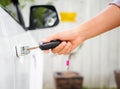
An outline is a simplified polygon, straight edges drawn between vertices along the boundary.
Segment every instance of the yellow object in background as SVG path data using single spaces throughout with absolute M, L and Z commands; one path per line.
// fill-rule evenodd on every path
M 61 21 L 64 22 L 75 22 L 76 20 L 76 12 L 60 12 Z

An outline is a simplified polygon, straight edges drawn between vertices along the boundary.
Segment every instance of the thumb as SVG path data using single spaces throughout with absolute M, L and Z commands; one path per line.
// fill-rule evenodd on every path
M 53 40 L 59 39 L 57 35 L 58 34 L 53 34 L 55 35 L 49 36 L 46 38 L 42 39 L 42 42 L 49 42 Z

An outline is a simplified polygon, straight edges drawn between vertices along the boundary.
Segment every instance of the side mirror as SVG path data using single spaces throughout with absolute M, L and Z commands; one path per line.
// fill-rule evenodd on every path
M 37 5 L 33 6 L 30 8 L 30 23 L 29 30 L 32 30 L 40 28 L 46 28 L 56 26 L 59 22 L 59 18 L 56 10 L 54 6 L 50 5 L 38 5 L 36 6 Z

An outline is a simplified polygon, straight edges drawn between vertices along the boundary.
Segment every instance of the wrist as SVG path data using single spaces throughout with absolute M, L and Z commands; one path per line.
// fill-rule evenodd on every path
M 86 40 L 87 40 L 86 32 L 85 31 L 87 28 L 81 25 L 78 27 L 77 28 L 78 33 L 78 37 L 82 42 Z

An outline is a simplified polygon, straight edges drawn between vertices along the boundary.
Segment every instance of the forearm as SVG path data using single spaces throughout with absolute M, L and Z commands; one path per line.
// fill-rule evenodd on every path
M 78 27 L 80 35 L 83 36 L 81 37 L 85 39 L 83 40 L 86 40 L 93 37 L 105 32 L 110 30 L 118 26 L 120 26 L 120 8 L 117 8 L 119 7 L 113 5 L 109 5 L 107 8 L 95 17 L 86 22 L 85 22 Z

